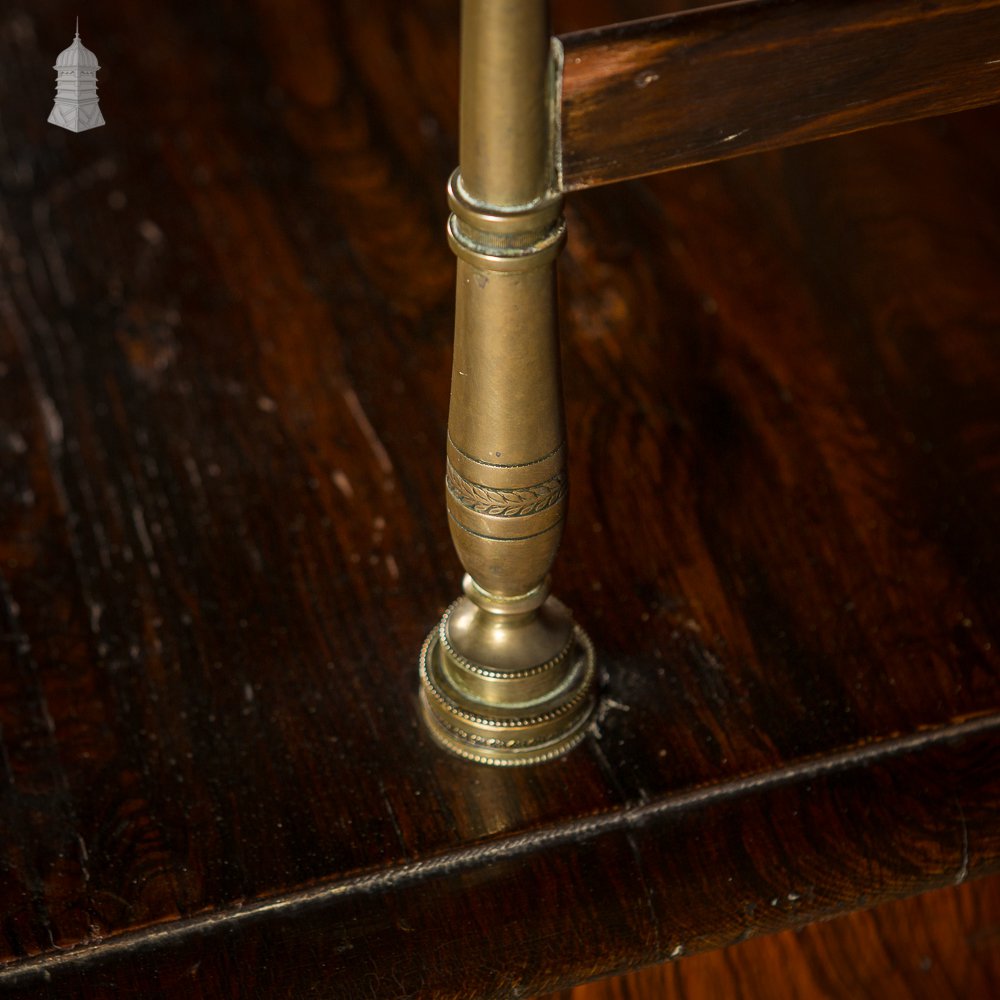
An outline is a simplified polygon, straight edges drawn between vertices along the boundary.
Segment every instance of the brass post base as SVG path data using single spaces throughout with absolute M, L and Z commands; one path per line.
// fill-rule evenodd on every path
M 559 366 L 555 261 L 566 237 L 556 165 L 559 49 L 549 38 L 548 5 L 542 0 L 463 0 L 460 168 L 449 183 L 449 243 L 457 257 L 455 341 L 449 413 L 445 490 L 452 540 L 465 570 L 464 596 L 451 606 L 424 645 L 420 661 L 420 703 L 429 732 L 444 748 L 473 761 L 501 766 L 538 763 L 564 753 L 582 739 L 596 702 L 593 646 L 563 605 L 549 595 L 548 574 L 560 542 L 567 501 L 566 446 Z
M 482 591 L 466 576 L 466 596 L 453 603 L 423 646 L 420 662 L 420 697 L 422 710 L 432 736 L 443 747 L 467 759 L 498 766 L 533 764 L 553 758 L 574 747 L 584 736 L 595 705 L 595 665 L 592 645 L 583 630 L 574 624 L 566 607 L 548 594 L 547 583 L 522 599 L 496 599 Z

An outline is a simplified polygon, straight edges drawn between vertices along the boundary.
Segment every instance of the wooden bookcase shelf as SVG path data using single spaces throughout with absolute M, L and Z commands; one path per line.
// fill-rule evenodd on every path
M 989 108 L 573 195 L 560 283 L 572 502 L 556 588 L 597 644 L 606 701 L 588 740 L 563 760 L 531 769 L 491 770 L 448 756 L 429 743 L 416 712 L 416 652 L 459 584 L 441 500 L 453 298 L 442 189 L 456 158 L 457 6 L 449 2 L 183 6 L 93 1 L 80 28 L 100 54 L 104 127 L 78 136 L 46 125 L 52 62 L 75 12 L 56 0 L 13 1 L 0 18 L 0 594 L 0 995 L 14 997 L 528 997 L 603 974 L 720 946 L 996 872 L 1000 858 L 1000 547 L 997 534 L 1000 371 L 1000 116 Z M 562 13 L 597 24 L 637 13 L 634 4 L 588 3 Z

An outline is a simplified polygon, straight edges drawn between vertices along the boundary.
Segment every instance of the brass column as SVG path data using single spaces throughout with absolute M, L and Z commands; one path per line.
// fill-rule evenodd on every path
M 590 642 L 562 604 L 549 595 L 549 571 L 561 538 L 567 494 L 555 289 L 555 261 L 566 236 L 554 167 L 556 69 L 550 41 L 547 4 L 539 0 L 463 0 L 460 166 L 449 183 L 449 241 L 457 257 L 456 326 L 447 453 L 446 494 L 452 539 L 465 569 L 464 591 L 428 638 L 421 655 L 421 705 L 431 732 L 443 746 L 468 758 L 496 765 L 534 763 L 563 753 L 582 738 L 594 706 L 594 659 Z

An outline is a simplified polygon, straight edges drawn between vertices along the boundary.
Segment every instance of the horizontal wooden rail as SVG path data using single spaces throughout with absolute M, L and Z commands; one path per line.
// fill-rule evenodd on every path
M 561 36 L 565 57 L 562 96 L 562 180 L 568 191 L 767 149 L 782 147 L 880 125 L 971 108 L 1000 100 L 1000 0 L 956 0 L 918 3 L 913 0 L 749 0 L 632 22 Z

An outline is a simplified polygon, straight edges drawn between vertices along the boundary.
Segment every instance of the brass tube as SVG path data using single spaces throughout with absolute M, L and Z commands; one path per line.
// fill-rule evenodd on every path
M 537 0 L 463 0 L 461 163 L 449 186 L 449 240 L 457 257 L 456 322 L 446 475 L 446 495 L 452 539 L 467 573 L 463 593 L 428 639 L 421 656 L 421 703 L 432 735 L 449 750 L 480 762 L 508 765 L 542 761 L 567 750 L 582 738 L 594 706 L 594 660 L 590 643 L 563 605 L 549 595 L 548 575 L 561 537 L 567 499 L 554 263 L 565 238 L 560 198 L 555 188 L 552 148 L 554 78 L 546 4 Z
M 549 140 L 548 102 L 542 97 L 547 90 L 550 58 L 548 4 L 542 0 L 462 0 L 460 134 L 460 169 L 464 190 L 472 201 L 483 205 L 513 207 L 531 204 L 546 194 L 551 174 Z

